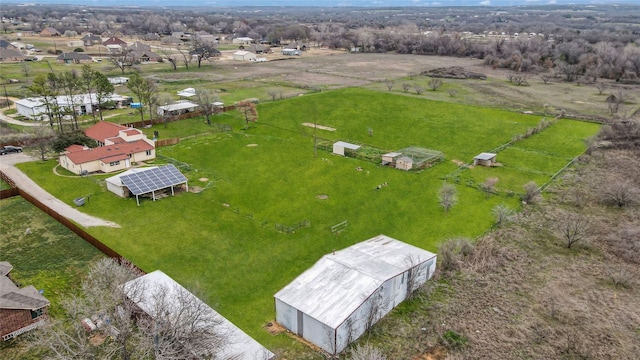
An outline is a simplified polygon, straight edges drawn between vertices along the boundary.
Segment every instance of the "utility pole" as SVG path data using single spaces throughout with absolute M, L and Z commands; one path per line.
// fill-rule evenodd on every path
M 11 108 L 7 93 L 6 87 L 7 86 L 3 84 L 4 91 L 7 107 L 8 105 L 9 109 Z

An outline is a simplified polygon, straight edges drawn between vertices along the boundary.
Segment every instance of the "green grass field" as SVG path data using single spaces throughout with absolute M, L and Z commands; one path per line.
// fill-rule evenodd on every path
M 66 315 L 60 304 L 61 300 L 74 293 L 83 277 L 87 264 L 104 256 L 99 251 L 62 225 L 19 196 L 0 201 L 1 215 L 0 219 L 0 261 L 10 261 L 14 268 L 11 272 L 11 277 L 23 286 L 32 285 L 38 289 L 43 289 L 45 297 L 51 302 L 49 313 L 55 317 L 62 317 Z M 41 359 L 44 355 L 27 348 L 28 336 L 21 336 L 15 340 L 0 343 L 0 351 L 3 359 Z
M 200 193 L 183 193 L 157 201 L 143 200 L 138 208 L 135 199 L 121 199 L 106 191 L 102 175 L 79 178 L 63 178 L 50 175 L 55 161 L 21 164 L 20 168 L 54 195 L 71 205 L 75 197 L 91 195 L 90 202 L 81 210 L 119 223 L 121 228 L 92 228 L 88 231 L 147 271 L 161 269 L 184 285 L 203 289 L 208 303 L 270 349 L 292 346 L 287 336 L 272 336 L 260 328 L 274 317 L 272 295 L 325 254 L 382 233 L 435 252 L 440 241 L 455 236 L 477 237 L 489 229 L 493 222 L 491 209 L 501 203 L 516 209 L 519 203 L 518 196 L 496 195 L 490 197 L 462 182 L 457 186 L 459 201 L 447 215 L 438 204 L 438 193 L 444 177 L 458 169 L 453 160 L 470 163 L 476 154 L 496 148 L 540 122 L 539 117 L 359 89 L 347 89 L 307 95 L 259 105 L 259 122 L 242 131 L 240 119 L 232 114 L 226 119 L 237 131 L 200 137 L 157 150 L 158 154 L 190 164 L 189 186 L 203 188 Z M 516 144 L 497 156 L 503 167 L 467 170 L 459 173 L 482 182 L 486 177 L 499 177 L 499 189 L 522 193 L 522 185 L 532 180 L 542 184 L 570 160 L 585 150 L 584 139 L 596 133 L 599 125 L 562 120 L 540 133 Z M 303 126 L 304 121 L 337 128 L 334 132 L 317 130 L 318 137 L 362 143 L 386 150 L 396 150 L 409 146 L 420 146 L 444 152 L 446 161 L 430 169 L 417 172 L 405 172 L 354 159 L 336 156 L 320 149 L 314 157 L 314 129 Z M 170 124 L 172 133 L 186 134 L 196 126 L 207 127 L 199 120 L 192 119 Z M 312 226 L 289 234 L 278 233 L 275 224 L 290 226 L 308 219 Z M 346 219 L 348 228 L 337 237 L 330 234 L 330 227 Z M 375 190 L 383 182 L 389 186 Z M 162 133 L 162 124 L 154 127 Z

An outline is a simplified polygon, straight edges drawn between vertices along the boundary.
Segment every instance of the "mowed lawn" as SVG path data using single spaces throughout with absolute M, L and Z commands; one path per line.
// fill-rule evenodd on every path
M 435 252 L 440 241 L 455 236 L 475 237 L 487 230 L 493 222 L 491 209 L 500 203 L 515 208 L 519 202 L 518 196 L 489 196 L 461 183 L 458 188 L 459 203 L 446 215 L 438 203 L 438 192 L 446 175 L 456 171 L 455 159 L 469 163 L 476 154 L 496 148 L 539 122 L 539 117 L 432 101 L 359 89 L 347 89 L 314 94 L 258 105 L 259 121 L 243 131 L 239 122 L 232 123 L 234 132 L 200 137 L 157 150 L 159 154 L 190 164 L 192 169 L 186 172 L 190 188 L 199 187 L 199 193 L 183 193 L 156 201 L 143 200 L 138 208 L 134 199 L 120 199 L 105 190 L 103 176 L 80 178 L 52 177 L 53 162 L 22 164 L 21 168 L 51 192 L 71 204 L 74 197 L 91 195 L 90 202 L 81 210 L 119 223 L 122 228 L 92 228 L 88 231 L 147 271 L 161 269 L 186 286 L 199 289 L 208 303 L 269 348 L 292 346 L 287 336 L 270 336 L 261 326 L 274 318 L 273 294 L 326 254 L 382 233 Z M 484 169 L 490 177 L 493 170 L 511 169 L 509 184 L 513 192 L 521 192 L 521 185 L 533 179 L 543 181 L 584 150 L 583 139 L 596 133 L 598 125 L 569 121 L 560 121 L 543 132 L 519 143 L 504 160 L 504 168 Z M 442 151 L 446 161 L 430 169 L 418 172 L 405 172 L 354 159 L 337 156 L 321 150 L 314 152 L 314 134 L 327 139 L 359 142 L 387 150 L 397 150 L 409 146 L 419 146 Z M 515 163 L 545 148 L 554 161 L 524 161 L 528 170 L 520 171 L 521 166 L 507 167 L 509 157 Z M 287 234 L 276 231 L 276 224 L 291 226 L 307 219 L 312 226 Z M 348 220 L 347 229 L 338 236 L 330 234 L 331 226 Z M 332 127 L 337 131 L 316 130 L 303 125 L 304 121 Z M 387 183 L 379 191 L 375 187 Z

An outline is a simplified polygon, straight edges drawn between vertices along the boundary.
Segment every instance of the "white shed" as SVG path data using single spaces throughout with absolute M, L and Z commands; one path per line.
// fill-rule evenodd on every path
M 240 50 L 233 53 L 233 58 L 234 60 L 247 61 L 255 61 L 256 57 L 257 56 L 253 53 L 248 51 Z
M 352 144 L 346 142 L 340 141 L 339 141 L 333 144 L 333 153 L 335 154 L 344 156 L 345 155 L 344 151 L 346 150 L 344 149 L 356 150 L 360 148 L 362 146 L 358 145 Z
M 179 101 L 172 104 L 157 107 L 157 111 L 158 115 L 162 116 L 166 114 L 167 115 L 178 115 L 190 112 L 198 111 L 199 105 L 185 100 L 182 101 Z
M 410 293 L 434 275 L 436 264 L 436 254 L 402 242 L 384 235 L 380 235 L 347 248 L 322 257 L 318 262 L 274 295 L 275 301 L 276 321 L 293 333 L 318 346 L 332 355 L 338 354 L 407 297 Z
M 413 165 L 413 161 L 414 160 L 409 157 L 405 156 L 398 158 L 396 162 L 396 169 L 405 170 L 407 171 L 412 169 Z
M 213 331 L 222 335 L 225 340 L 222 345 L 217 342 L 209 344 L 204 343 L 196 348 L 190 349 L 196 359 L 207 358 L 243 360 L 268 360 L 275 359 L 275 355 L 232 323 L 202 301 L 160 270 L 157 270 L 125 283 L 124 287 L 125 293 L 139 308 L 152 318 L 157 316 L 160 310 L 171 316 L 185 310 L 179 307 L 185 304 L 191 304 L 202 313 L 193 325 L 197 327 L 213 327 Z M 182 303 L 157 304 L 164 297 L 159 295 L 166 292 L 166 299 L 183 299 Z M 159 305 L 164 305 L 161 310 Z
M 112 192 L 120 197 L 124 198 L 128 197 L 130 193 L 128 189 L 122 182 L 120 178 L 124 176 L 139 172 L 145 171 L 145 170 L 157 168 L 157 165 L 152 167 L 140 168 L 133 168 L 111 177 L 105 179 L 107 188 L 107 190 Z
M 497 154 L 493 153 L 482 153 L 474 157 L 473 165 L 493 166 L 496 162 L 496 160 Z

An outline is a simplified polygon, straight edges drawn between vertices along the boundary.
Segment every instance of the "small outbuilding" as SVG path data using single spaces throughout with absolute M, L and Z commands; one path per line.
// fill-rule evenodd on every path
M 282 50 L 282 55 L 289 56 L 298 56 L 302 55 L 302 50 L 295 49 L 289 48 L 285 48 L 283 49 Z
M 396 163 L 398 158 L 402 157 L 402 153 L 398 152 L 391 152 L 382 155 L 382 163 L 381 163 L 383 166 L 386 165 L 394 166 Z
M 407 171 L 412 169 L 413 168 L 413 164 L 414 162 L 412 158 L 405 156 L 401 156 L 403 157 L 398 158 L 396 162 L 396 169 L 404 170 Z
M 367 331 L 374 324 L 404 300 L 422 284 L 433 276 L 436 266 L 436 254 L 419 248 L 384 235 L 379 235 L 370 239 L 324 256 L 315 264 L 274 295 L 275 301 L 276 321 L 293 333 L 312 343 L 332 355 L 338 354 Z
M 496 164 L 496 160 L 497 154 L 493 153 L 484 153 L 484 152 L 474 157 L 473 166 L 479 165 L 486 166 L 490 167 L 495 165 Z
M 358 145 L 352 144 L 346 142 L 340 141 L 339 141 L 333 144 L 333 153 L 338 155 L 345 156 L 345 149 L 356 150 L 360 148 L 362 146 Z
M 193 112 L 198 110 L 199 105 L 185 100 L 183 101 L 179 101 L 175 103 L 158 107 L 157 110 L 158 115 L 162 116 L 166 115 L 170 116 L 179 115 L 186 113 Z

